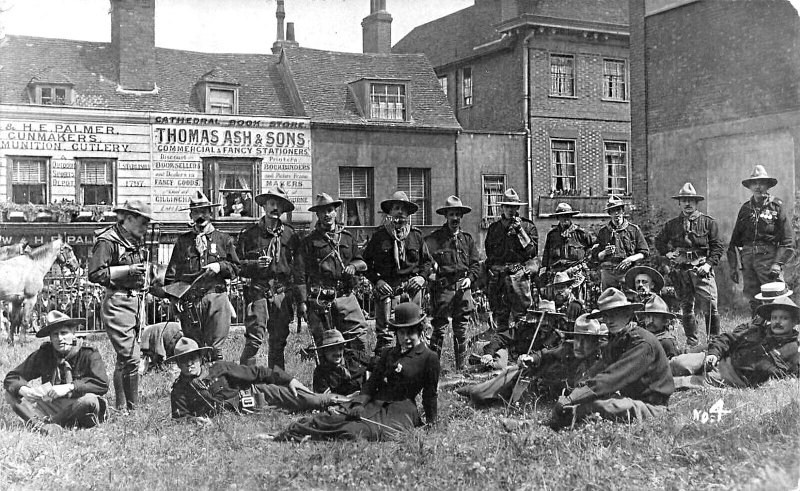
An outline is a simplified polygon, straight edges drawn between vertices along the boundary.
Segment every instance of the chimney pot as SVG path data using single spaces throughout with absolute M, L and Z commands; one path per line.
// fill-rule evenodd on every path
M 386 0 L 370 0 L 370 7 L 371 13 L 362 20 L 362 44 L 364 53 L 391 53 L 391 29 L 392 17 L 386 10 Z
M 290 42 L 294 42 L 295 41 L 295 37 L 294 22 L 288 22 L 286 25 L 286 40 Z

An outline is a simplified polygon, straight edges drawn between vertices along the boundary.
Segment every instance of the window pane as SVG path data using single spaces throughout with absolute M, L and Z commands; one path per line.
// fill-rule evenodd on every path
M 626 100 L 626 79 L 625 62 L 617 60 L 604 60 L 604 78 L 603 97 L 618 100 Z
M 473 101 L 473 84 L 471 72 L 471 67 L 466 67 L 462 69 L 462 75 L 463 79 L 462 81 L 463 103 L 464 106 L 468 106 L 472 105 Z
M 484 200 L 483 218 L 494 218 L 500 216 L 500 206 L 496 203 L 501 200 L 505 191 L 505 176 L 501 175 L 483 175 L 483 192 Z
M 405 86 L 396 84 L 370 84 L 370 119 L 398 120 L 402 121 L 406 119 L 405 106 Z
M 214 161 L 208 159 L 207 173 L 214 168 L 213 162 L 216 162 L 216 172 L 213 176 L 213 181 L 209 183 L 217 196 L 218 202 L 222 204 L 219 216 L 236 218 L 257 216 L 255 212 L 255 204 L 253 199 L 256 179 L 256 162 L 228 159 L 222 159 Z
M 209 89 L 208 96 L 208 112 L 215 114 L 233 114 L 235 105 L 235 90 L 213 89 Z
M 414 202 L 419 206 L 419 210 L 415 214 L 411 216 L 411 221 L 412 225 L 424 225 L 429 223 L 430 211 L 430 178 L 429 169 L 407 168 L 398 168 L 398 190 L 405 191 L 410 200 Z
M 575 194 L 577 189 L 577 167 L 575 157 L 575 141 L 571 140 L 551 140 L 552 165 L 552 174 L 553 180 L 552 187 L 552 191 L 558 194 Z
M 550 93 L 553 95 L 574 96 L 574 59 L 572 56 L 556 55 L 551 55 L 550 59 L 551 81 L 551 89 Z
M 439 77 L 439 83 L 441 88 L 445 95 L 446 97 L 448 93 L 448 77 L 446 76 L 441 76 L 443 77 Z
M 619 142 L 604 142 L 606 173 L 607 177 L 606 190 L 608 194 L 626 195 L 629 193 L 628 184 L 628 173 L 627 144 Z

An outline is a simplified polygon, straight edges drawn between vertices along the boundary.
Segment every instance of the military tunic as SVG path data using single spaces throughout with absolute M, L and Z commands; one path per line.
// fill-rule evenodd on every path
M 431 349 L 440 354 L 449 316 L 452 317 L 453 341 L 458 367 L 463 359 L 466 348 L 466 332 L 470 317 L 475 308 L 472 296 L 472 285 L 476 285 L 480 272 L 480 257 L 473 238 L 469 233 L 459 230 L 455 235 L 446 224 L 430 234 L 425 239 L 437 268 L 436 279 L 433 283 L 431 293 L 434 305 L 433 322 L 433 332 L 430 342 Z M 458 283 L 465 278 L 469 279 L 471 286 L 466 289 L 458 289 Z
M 773 264 L 783 265 L 790 260 L 794 251 L 794 231 L 787 215 L 784 203 L 779 199 L 768 196 L 759 204 L 752 198 L 743 204 L 738 214 L 729 245 L 728 256 L 740 248 L 743 283 L 743 293 L 748 300 L 753 312 L 761 303 L 753 297 L 759 293 L 762 284 L 774 281 L 783 281 L 782 277 L 776 278 L 770 277 L 770 269 Z M 739 265 L 731 264 L 732 269 Z
M 109 268 L 116 266 L 140 264 L 144 261 L 141 254 L 142 244 L 120 225 L 120 223 L 95 232 L 96 236 L 88 266 L 88 280 L 106 287 L 101 309 L 101 315 L 107 335 L 116 353 L 116 361 L 114 374 L 115 402 L 117 409 L 133 409 L 138 402 L 138 370 L 140 361 L 139 330 L 144 324 L 142 303 L 144 299 L 140 290 L 144 285 L 144 276 L 127 276 L 118 280 L 111 280 Z
M 220 270 L 218 274 L 210 273 L 201 278 L 183 300 L 199 307 L 200 330 L 192 321 L 188 307 L 180 314 L 180 318 L 184 335 L 193 339 L 201 346 L 208 346 L 212 348 L 211 356 L 213 360 L 222 360 L 222 346 L 230 330 L 231 304 L 228 298 L 226 280 L 234 279 L 239 272 L 239 260 L 233 240 L 229 235 L 214 229 L 206 234 L 207 246 L 201 255 L 196 244 L 197 232 L 193 229 L 177 237 L 171 258 L 166 270 L 164 284 L 166 286 L 178 281 L 191 283 L 203 274 L 205 265 L 219 262 Z
M 655 240 L 656 248 L 662 256 L 670 252 L 678 254 L 678 262 L 673 265 L 670 275 L 679 297 L 682 311 L 682 322 L 688 345 L 692 346 L 698 343 L 696 328 L 696 316 L 702 314 L 706 321 L 706 332 L 710 335 L 719 334 L 720 322 L 717 306 L 717 287 L 713 268 L 706 277 L 698 276 L 696 268 L 704 261 L 715 267 L 719 264 L 723 251 L 723 245 L 720 239 L 716 219 L 697 211 L 688 217 L 681 215 L 667 222 Z
M 240 360 L 241 364 L 250 364 L 255 362 L 255 357 L 268 331 L 269 354 L 268 367 L 284 367 L 284 353 L 289 333 L 289 325 L 294 318 L 293 299 L 290 289 L 293 288 L 292 263 L 299 241 L 298 236 L 291 225 L 278 221 L 278 226 L 271 231 L 266 224 L 266 219 L 262 217 L 260 221 L 243 230 L 238 239 L 237 254 L 240 259 L 240 277 L 250 278 L 250 284 L 245 287 L 245 299 L 247 306 L 245 317 L 245 344 Z M 263 254 L 273 259 L 268 267 L 264 268 L 259 265 L 259 259 Z
M 547 234 L 541 262 L 541 266 L 547 269 L 549 273 L 564 271 L 584 260 L 588 256 L 594 241 L 590 233 L 574 224 L 565 230 L 559 225 L 555 225 Z
M 524 267 L 525 263 L 537 257 L 538 253 L 538 234 L 534 223 L 521 217 L 521 227 L 528 235 L 530 242 L 523 247 L 519 234 L 511 230 L 512 221 L 503 217 L 489 226 L 484 244 L 487 257 L 486 262 L 489 272 L 488 298 L 495 320 L 500 328 L 506 328 L 524 315 L 532 303 L 531 286 L 528 270 Z
M 357 338 L 348 346 L 347 350 L 364 351 L 367 343 L 366 330 L 367 325 L 360 305 L 353 292 L 355 278 L 344 275 L 344 268 L 354 261 L 362 259 L 359 247 L 352 235 L 346 229 L 340 228 L 329 234 L 317 227 L 302 239 L 293 263 L 293 275 L 300 301 L 308 303 L 308 324 L 317 345 L 321 344 L 323 331 L 329 329 L 337 329 L 347 338 Z
M 376 341 L 375 352 L 378 356 L 383 350 L 394 344 L 394 337 L 388 327 L 388 322 L 394 309 L 402 300 L 401 296 L 407 296 L 409 300 L 421 306 L 423 292 L 422 288 L 413 295 L 404 290 L 407 282 L 411 277 L 419 276 L 427 280 L 432 268 L 432 261 L 419 228 L 412 227 L 402 243 L 395 245 L 396 240 L 389 233 L 383 225 L 375 229 L 363 252 L 363 258 L 367 266 L 366 276 L 374 286 L 381 280 L 386 282 L 393 290 L 393 295 L 384 298 L 375 290 L 376 304 Z M 395 260 L 395 250 L 399 252 Z
M 53 423 L 66 427 L 75 426 L 89 428 L 104 420 L 106 404 L 102 397 L 108 390 L 108 378 L 105 365 L 99 352 L 96 348 L 81 341 L 67 354 L 62 363 L 50 341 L 44 343 L 20 364 L 6 375 L 4 382 L 7 400 L 16 414 L 26 421 L 39 419 L 45 416 Z M 35 410 L 24 404 L 19 393 L 20 389 L 36 379 L 40 379 L 42 384 L 50 383 L 54 385 L 72 382 L 74 389 L 67 397 L 55 399 L 51 401 L 37 401 Z
M 323 393 L 327 392 L 344 395 L 349 395 L 361 390 L 363 385 L 366 381 L 368 372 L 370 367 L 370 361 L 364 353 L 359 356 L 346 356 L 343 364 L 339 365 L 335 365 L 330 363 L 325 360 L 321 360 L 320 364 L 314 370 L 312 379 L 313 383 L 312 387 L 315 393 Z
M 597 246 L 592 253 L 592 259 L 600 264 L 601 274 L 601 286 L 602 290 L 612 287 L 624 290 L 624 275 L 625 271 L 621 271 L 618 267 L 623 260 L 632 255 L 640 253 L 647 259 L 649 252 L 649 248 L 643 233 L 638 226 L 626 220 L 622 226 L 617 228 L 612 221 L 603 226 L 598 232 L 596 242 Z M 610 256 L 606 256 L 601 260 L 598 255 L 609 245 L 615 246 L 615 252 Z

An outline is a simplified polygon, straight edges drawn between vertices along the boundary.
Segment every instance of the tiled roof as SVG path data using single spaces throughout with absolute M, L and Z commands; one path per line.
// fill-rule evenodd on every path
M 195 88 L 202 76 L 217 69 L 228 79 L 241 84 L 239 99 L 240 114 L 281 117 L 297 115 L 293 108 L 289 94 L 279 74 L 276 54 L 220 54 L 156 48 L 156 84 L 159 89 L 157 94 L 141 95 L 117 92 L 116 69 L 111 43 L 104 43 L 8 35 L 6 44 L 0 47 L 0 103 L 27 104 L 29 100 L 26 88 L 31 79 L 46 67 L 62 74 L 74 84 L 75 106 L 127 110 L 186 112 L 201 112 Z
M 459 125 L 444 95 L 431 65 L 424 55 L 343 53 L 303 48 L 288 48 L 283 51 L 285 63 L 297 89 L 299 98 L 312 122 L 373 126 L 388 126 L 441 129 L 460 129 Z M 367 120 L 360 114 L 348 84 L 363 78 L 392 79 L 408 79 L 408 93 L 411 121 L 403 123 L 377 122 Z
M 233 76 L 229 74 L 224 70 L 219 67 L 215 67 L 215 68 L 202 76 L 201 79 L 202 81 L 212 83 L 220 83 L 236 85 L 241 85 Z
M 59 84 L 72 85 L 72 81 L 67 76 L 51 67 L 48 67 L 35 75 L 31 78 L 30 83 L 49 84 Z
M 425 53 L 434 67 L 440 67 L 480 53 L 473 48 L 501 39 L 497 28 L 501 23 L 498 2 L 477 2 L 475 5 L 417 27 L 392 47 L 394 53 Z M 523 21 L 527 19 L 545 19 L 566 25 L 597 26 L 611 25 L 627 27 L 629 23 L 628 8 L 628 0 L 537 0 L 527 3 L 531 6 L 515 19 Z M 514 19 L 506 19 L 502 24 L 510 23 Z

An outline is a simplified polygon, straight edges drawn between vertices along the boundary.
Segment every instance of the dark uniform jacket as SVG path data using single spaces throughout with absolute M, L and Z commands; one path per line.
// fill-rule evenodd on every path
M 456 281 L 463 278 L 469 278 L 472 285 L 476 284 L 480 274 L 480 257 L 473 238 L 469 233 L 460 230 L 455 234 L 451 233 L 449 227 L 445 224 L 425 238 L 428 248 L 433 259 L 438 268 L 436 275 L 438 287 L 452 288 Z
M 555 225 L 547 234 L 541 262 L 541 266 L 558 271 L 562 271 L 582 261 L 589 253 L 594 241 L 590 233 L 579 227 L 573 224 L 568 229 L 564 230 L 559 225 Z
M 601 350 L 586 358 L 580 359 L 575 357 L 572 343 L 567 342 L 561 344 L 554 348 L 549 348 L 537 351 L 531 355 L 532 360 L 524 375 L 535 377 L 537 381 L 538 394 L 558 397 L 563 389 L 571 390 L 586 380 L 592 373 L 592 368 L 601 358 Z
M 109 273 L 109 267 L 142 263 L 143 259 L 141 255 L 141 244 L 128 232 L 121 225 L 117 224 L 94 232 L 96 237 L 88 267 L 88 277 L 89 281 L 114 289 L 129 290 L 140 288 L 144 286 L 144 277 L 128 277 L 112 282 Z
M 531 343 L 539 321 L 528 321 L 522 320 L 513 328 L 495 332 L 488 343 L 483 347 L 483 353 L 494 356 L 499 349 L 506 349 L 509 354 L 509 359 L 513 359 L 530 351 L 534 352 L 546 348 L 552 348 L 558 346 L 563 340 L 557 331 L 559 319 L 553 316 L 549 316 L 543 321 L 532 348 Z
M 313 373 L 313 389 L 315 393 L 323 393 L 327 390 L 335 394 L 348 395 L 361 390 L 364 383 L 367 379 L 367 374 L 369 367 L 369 360 L 367 355 L 362 352 L 350 352 L 345 354 L 345 363 L 342 365 L 334 365 L 323 360 L 320 363 L 315 369 Z
M 797 330 L 793 330 L 786 335 L 776 336 L 769 331 L 768 323 L 762 327 L 746 325 L 735 330 L 715 337 L 710 343 L 707 354 L 716 356 L 720 359 L 728 357 L 736 373 L 751 387 L 759 385 L 771 378 L 784 378 L 788 376 L 797 376 L 799 372 L 798 364 L 800 360 L 798 353 Z
M 105 365 L 99 351 L 92 346 L 80 342 L 67 354 L 66 361 L 72 372 L 72 382 L 75 388 L 72 394 L 72 398 L 77 398 L 89 393 L 104 395 L 108 390 L 108 379 Z M 61 380 L 55 380 L 56 369 L 59 365 L 59 361 L 52 345 L 49 341 L 42 344 L 39 349 L 30 355 L 18 366 L 7 374 L 4 381 L 4 387 L 6 391 L 18 398 L 20 388 L 35 379 L 41 379 L 41 383 L 50 383 L 54 385 L 66 382 L 62 366 L 59 376 Z
M 317 228 L 301 240 L 293 265 L 293 275 L 301 301 L 306 301 L 307 288 L 322 286 L 346 290 L 353 288 L 353 278 L 345 277 L 342 270 L 353 261 L 362 259 L 359 247 L 352 235 L 346 230 L 337 227 L 336 232 L 329 235 Z
M 239 272 L 239 259 L 235 249 L 234 241 L 229 235 L 215 229 L 208 236 L 208 246 L 203 255 L 200 255 L 195 244 L 196 231 L 192 230 L 179 236 L 175 244 L 170 261 L 166 270 L 164 282 L 165 286 L 178 281 L 192 283 L 202 272 L 204 266 L 217 262 L 221 265 L 219 274 L 208 274 L 194 286 L 193 291 L 203 293 L 212 290 L 221 292 L 226 290 L 225 279 L 233 279 Z
M 438 386 L 440 366 L 438 356 L 422 342 L 405 354 L 401 354 L 400 348 L 396 346 L 385 351 L 376 365 L 375 371 L 362 388 L 362 394 L 371 396 L 373 400 L 386 401 L 399 401 L 408 400 L 416 404 L 416 396 L 422 391 L 422 405 L 425 412 L 427 422 L 431 424 L 436 420 L 438 404 Z
M 597 366 L 597 373 L 586 381 L 586 385 L 577 388 L 569 396 L 574 404 L 587 403 L 597 399 L 607 398 L 618 392 L 624 397 L 640 400 L 653 405 L 667 405 L 670 396 L 674 391 L 673 379 L 666 355 L 659 342 L 653 334 L 632 323 L 616 334 L 609 334 L 609 344 L 603 349 L 601 365 Z
M 293 378 L 278 367 L 271 369 L 261 366 L 247 366 L 225 361 L 219 361 L 212 364 L 208 369 L 204 368 L 202 374 L 197 377 L 187 377 L 181 374 L 172 386 L 171 399 L 172 418 L 181 418 L 187 416 L 213 416 L 224 410 L 235 411 L 240 409 L 240 390 L 247 389 L 253 384 L 270 384 L 288 386 Z
M 243 230 L 239 236 L 236 251 L 240 261 L 240 276 L 252 279 L 252 286 L 248 292 L 248 301 L 252 301 L 255 296 L 261 297 L 269 288 L 269 280 L 276 280 L 284 287 L 289 286 L 293 283 L 292 276 L 292 264 L 299 242 L 299 237 L 291 225 L 281 222 L 275 230 L 271 230 L 266 227 L 265 218 Z M 265 254 L 271 255 L 273 259 L 268 268 L 259 267 L 258 258 Z M 261 295 L 257 294 L 256 289 L 261 289 Z
M 682 354 L 677 345 L 677 340 L 675 336 L 669 329 L 666 329 L 657 333 L 653 333 L 663 348 L 668 359 L 670 359 L 681 354 Z
M 765 245 L 778 247 L 775 262 L 782 265 L 791 258 L 794 246 L 794 231 L 785 211 L 784 204 L 781 200 L 768 195 L 760 205 L 756 204 L 753 198 L 744 203 L 740 209 L 730 240 L 730 249 L 747 245 Z
M 697 212 L 686 220 L 682 215 L 668 221 L 655 240 L 655 245 L 658 251 L 662 255 L 680 248 L 693 252 L 699 257 L 705 257 L 707 262 L 714 266 L 718 265 L 724 249 L 719 236 L 718 226 L 716 220 L 705 214 Z M 688 227 L 684 226 L 684 221 L 688 221 Z
M 649 254 L 649 248 L 646 239 L 638 226 L 626 220 L 623 226 L 616 230 L 610 222 L 602 227 L 597 234 L 596 247 L 592 254 L 593 259 L 599 262 L 598 254 L 604 250 L 607 245 L 614 245 L 616 249 L 612 257 L 607 256 L 601 261 L 605 263 L 619 264 L 625 258 L 638 253 L 642 253 L 646 259 Z
M 484 244 L 487 257 L 486 262 L 488 266 L 500 266 L 511 263 L 523 263 L 538 256 L 538 235 L 537 230 L 533 222 L 521 217 L 521 227 L 525 230 L 531 241 L 524 249 L 516 233 L 509 234 L 509 227 L 512 222 L 504 218 L 499 219 L 489 226 Z
M 428 277 L 432 268 L 432 260 L 423 239 L 422 233 L 418 228 L 412 227 L 404 240 L 404 254 L 399 254 L 399 270 L 394 258 L 394 239 L 384 227 L 380 225 L 375 231 L 363 251 L 363 258 L 368 267 L 365 276 L 375 285 L 380 280 L 386 281 L 392 288 L 399 286 L 410 278 L 416 276 Z

